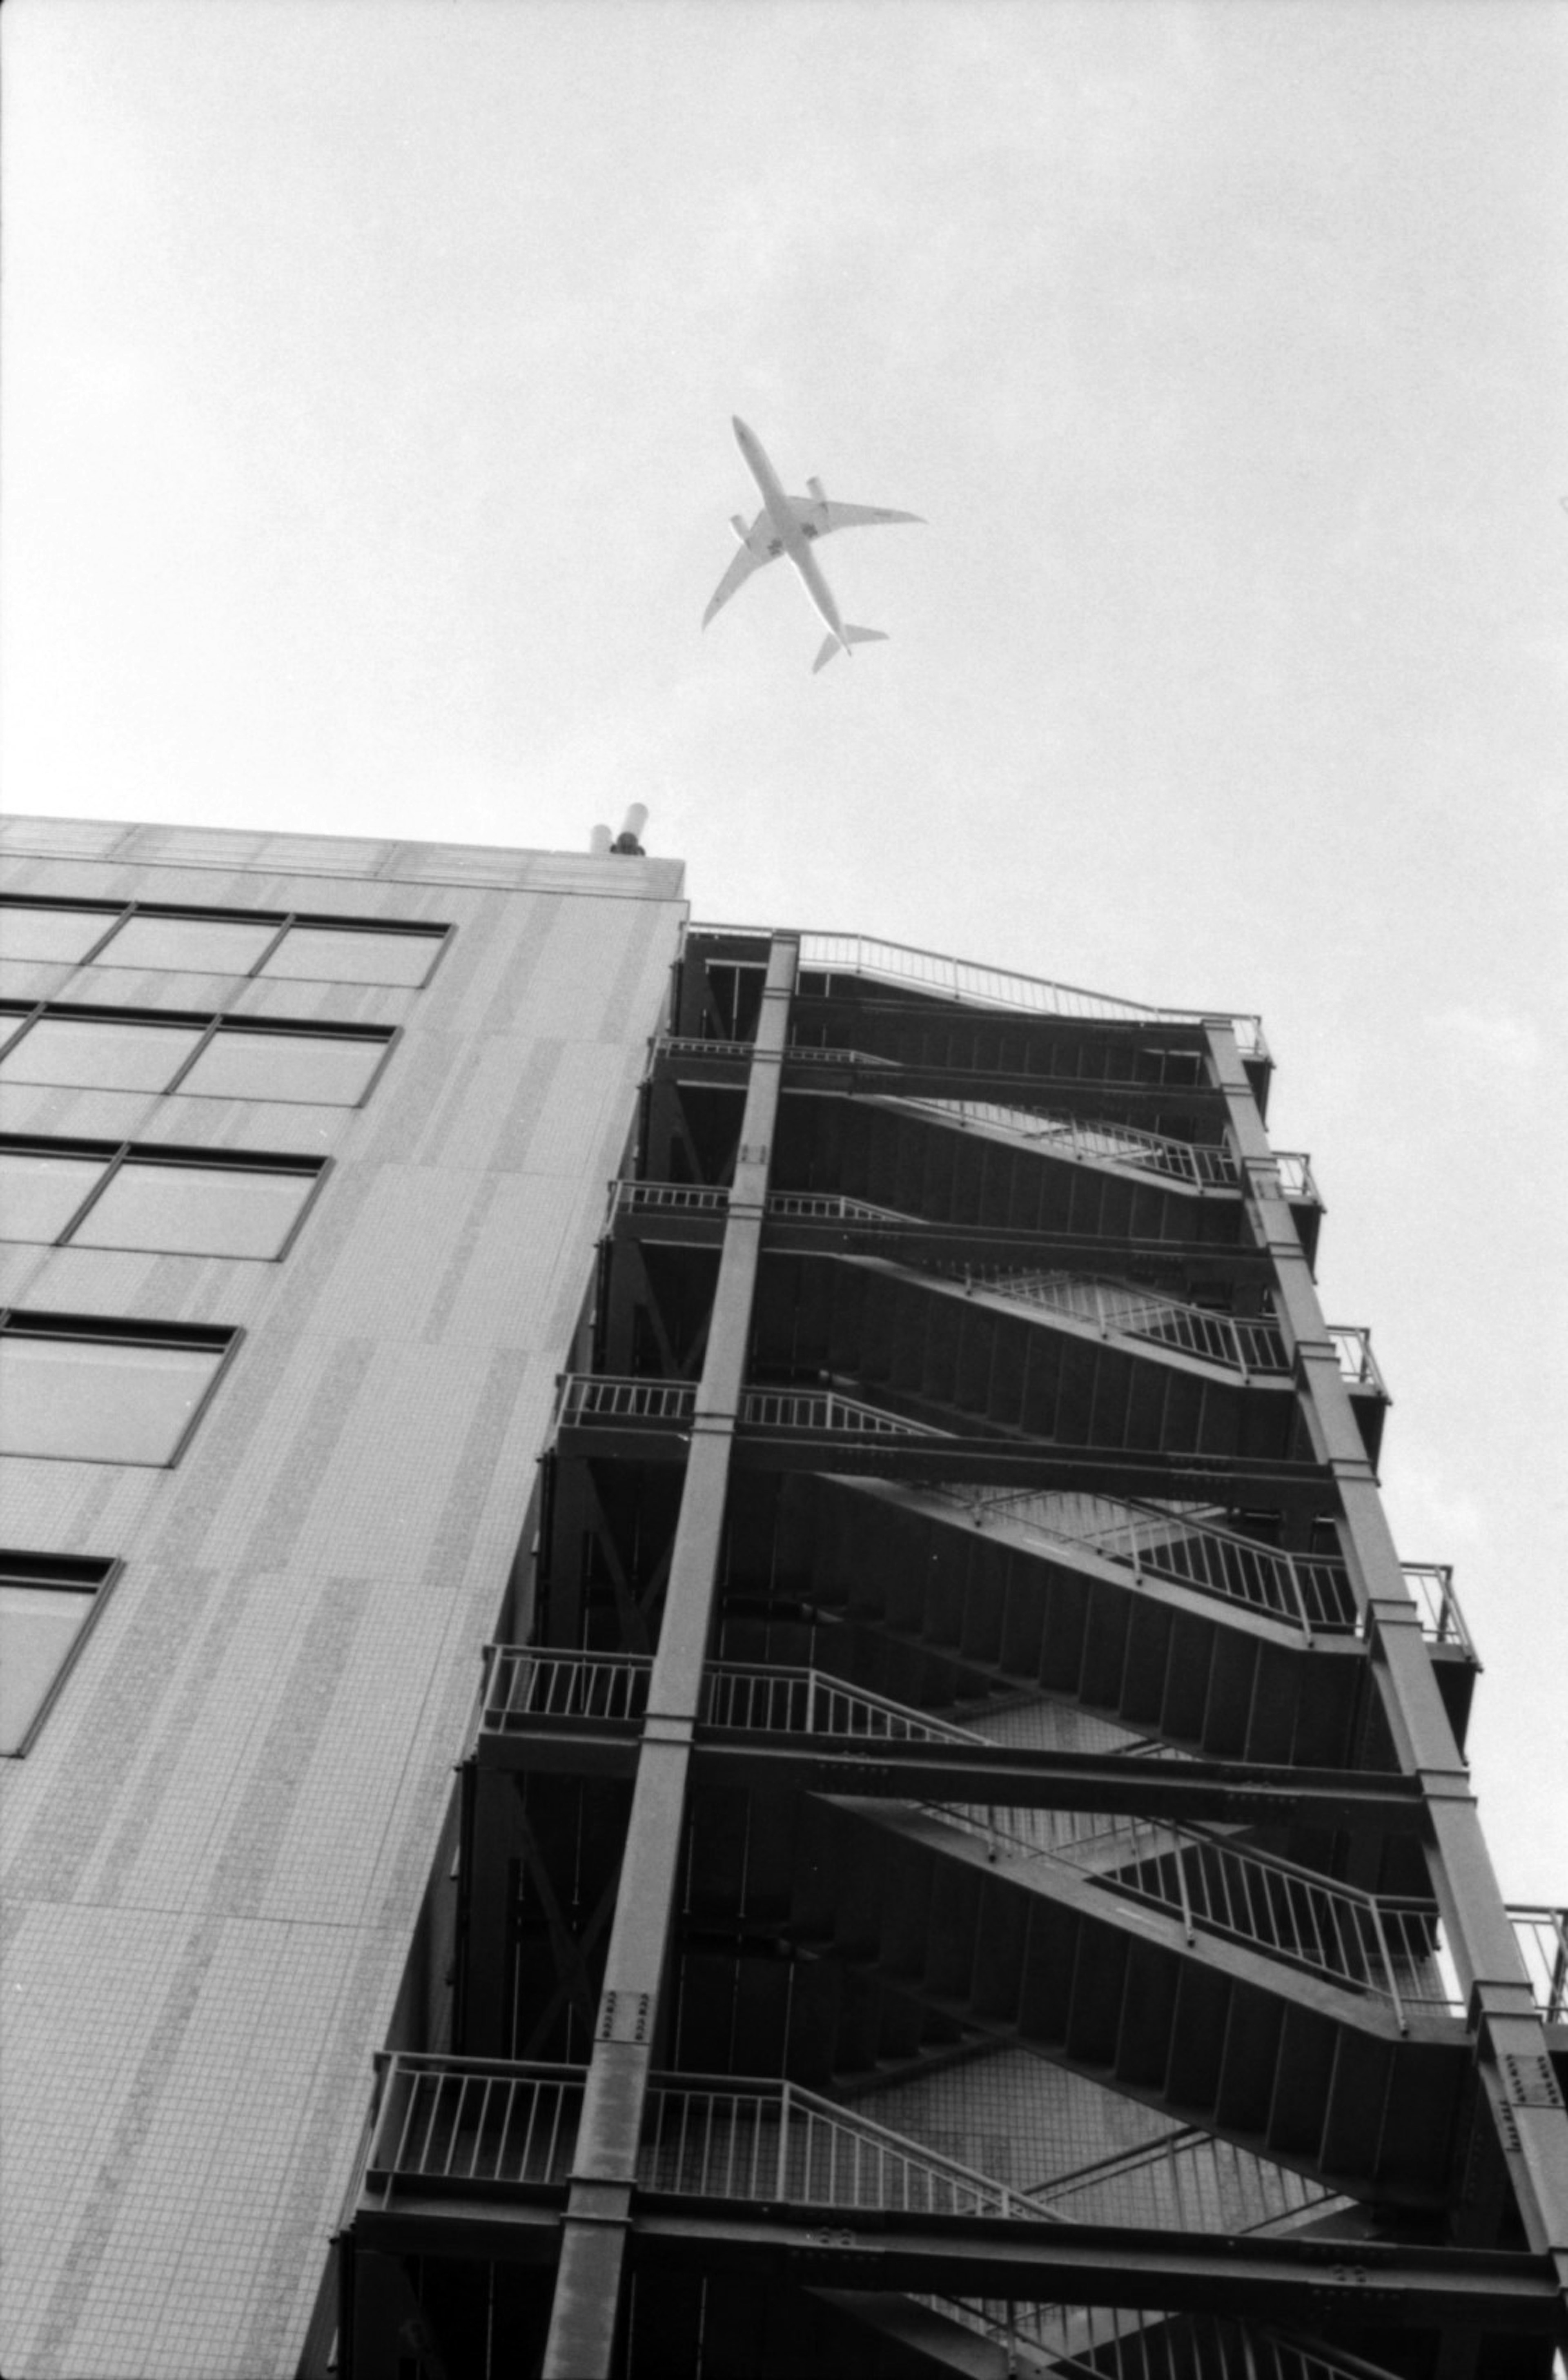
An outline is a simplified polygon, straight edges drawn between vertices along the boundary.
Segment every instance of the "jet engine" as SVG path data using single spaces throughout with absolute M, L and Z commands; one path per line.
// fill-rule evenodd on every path
M 807 485 L 809 492 L 817 504 L 825 504 L 827 501 L 824 489 L 820 479 L 812 477 L 808 479 Z
M 731 516 L 731 526 L 738 540 L 743 546 L 748 543 L 749 536 L 748 525 L 741 516 L 735 515 Z

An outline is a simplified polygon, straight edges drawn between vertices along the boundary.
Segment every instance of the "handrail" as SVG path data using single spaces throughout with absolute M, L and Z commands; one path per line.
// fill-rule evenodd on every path
M 1001 1266 L 967 1266 L 950 1274 L 965 1284 L 1084 1322 L 1106 1336 L 1124 1336 L 1164 1345 L 1243 1374 L 1287 1375 L 1291 1366 L 1278 1325 L 1266 1318 L 1241 1317 L 1197 1305 L 1107 1277 L 1033 1270 L 1012 1270 Z
M 696 1415 L 697 1382 L 639 1376 L 568 1373 L 560 1377 L 555 1415 L 556 1427 L 615 1426 L 626 1423 L 688 1427 Z M 887 1436 L 941 1438 L 950 1434 L 831 1389 L 760 1386 L 743 1388 L 738 1418 L 752 1427 Z
M 665 1183 L 623 1178 L 613 1184 L 613 1211 L 668 1210 L 726 1213 L 731 1196 L 727 1187 L 705 1184 Z
M 708 1726 L 729 1730 L 769 1730 L 889 1741 L 982 1744 L 988 1740 L 965 1728 L 929 1716 L 813 1668 L 783 1668 L 713 1661 L 705 1668 L 699 1719 Z
M 564 2189 L 571 2171 L 585 2082 L 585 2070 L 522 2061 L 481 2060 L 399 2052 L 388 2056 L 383 2070 L 383 2089 L 363 2175 L 363 2187 L 388 2195 L 400 2181 L 469 2191 L 478 2186 L 512 2192 Z
M 891 2210 L 950 2217 L 1002 2217 L 1036 2222 L 1064 2220 L 1026 2195 L 875 2121 L 787 2081 L 658 2073 L 650 2078 L 637 2162 L 637 2188 L 665 2194 L 840 2208 Z M 569 2182 L 586 2080 L 585 2068 L 395 2052 L 383 2061 L 382 2096 L 363 2175 L 363 2188 L 384 2197 L 403 2183 L 429 2190 L 509 2195 L 563 2192 Z
M 1047 2222 L 1064 2220 L 1025 2194 L 788 2081 L 667 2075 L 650 2080 L 637 2170 L 638 2189 L 670 2193 L 830 2207 L 893 2210 L 947 2217 L 985 2216 Z
M 703 1725 L 723 1730 L 806 1733 L 852 1739 L 984 1744 L 987 1739 L 954 1723 L 920 1712 L 813 1667 L 789 1667 L 716 1661 L 705 1666 L 699 1718 Z M 650 1655 L 585 1651 L 492 1643 L 483 1648 L 482 1724 L 487 1728 L 519 1729 L 541 1720 L 624 1726 L 637 1724 L 646 1715 L 652 1664 Z
M 561 1375 L 554 1419 L 558 1427 L 639 1422 L 688 1425 L 696 1410 L 697 1382 L 689 1380 L 577 1373 Z
M 502 1730 L 543 1719 L 620 1724 L 640 1720 L 646 1710 L 652 1665 L 650 1656 L 626 1653 L 604 1654 L 492 1644 L 483 1648 L 484 1679 L 481 1701 L 482 1724 Z
M 1341 1376 L 1351 1388 L 1373 1392 L 1387 1400 L 1388 1390 L 1371 1351 L 1369 1328 L 1363 1326 L 1339 1326 L 1326 1325 L 1329 1338 L 1335 1347 Z
M 994 1128 L 1033 1144 L 1050 1144 L 1054 1150 L 1081 1162 L 1122 1164 L 1196 1189 L 1238 1189 L 1242 1177 L 1235 1158 L 1227 1147 L 1184 1141 L 1130 1125 L 1085 1120 L 1064 1113 L 970 1098 L 947 1099 L 893 1092 L 876 1096 L 894 1099 L 900 1108 L 932 1112 L 965 1128 L 974 1124 Z
M 911 1436 L 940 1439 L 950 1434 L 937 1427 L 915 1421 L 833 1390 L 775 1388 L 754 1385 L 742 1390 L 740 1421 L 755 1427 L 839 1431 L 860 1435 Z
M 1000 2347 L 1015 2369 L 1017 2346 L 1025 2343 L 1062 2380 L 1192 2380 L 1195 2374 L 1206 2380 L 1395 2380 L 1394 2374 L 1357 2355 L 1227 2317 L 1178 2311 L 1034 2304 L 927 2294 L 917 2300 Z
M 805 930 L 799 937 L 799 969 L 850 973 L 907 984 L 979 1005 L 1093 1021 L 1118 1021 L 1197 1025 L 1215 1021 L 1213 1012 L 1157 1007 L 1002 968 L 984 966 L 917 947 L 865 936 Z M 1221 1020 L 1232 1026 L 1244 1056 L 1266 1056 L 1259 1017 L 1242 1014 Z M 772 929 L 693 922 L 687 929 L 687 940 L 710 936 L 768 941 Z
M 918 1223 L 918 1220 L 903 1212 L 838 1193 L 772 1190 L 767 1195 L 765 1212 L 776 1220 L 790 1220 L 902 1224 Z M 729 1209 L 730 1193 L 726 1186 L 622 1179 L 612 1184 L 612 1216 L 618 1211 L 682 1211 L 723 1214 Z
M 1201 1828 L 1127 1816 L 1100 1816 L 1077 1835 L 1037 1823 L 1058 1815 L 991 1807 L 928 1805 L 933 1815 L 987 1841 L 993 1858 L 1069 1865 L 1107 1889 L 1179 1916 L 1189 1941 L 1197 1930 L 1237 1941 L 1349 1990 L 1383 1998 L 1404 2031 L 1412 2007 L 1460 2013 L 1465 2003 L 1439 1964 L 1438 1910 L 1427 1902 L 1375 1895 Z
M 1509 1907 L 1509 1915 L 1538 2009 L 1546 2022 L 1568 2024 L 1568 1906 L 1517 1905 Z
M 1056 1547 L 1083 1550 L 1125 1568 L 1139 1585 L 1146 1576 L 1219 1597 L 1295 1628 L 1309 1641 L 1314 1632 L 1355 1634 L 1362 1624 L 1347 1569 L 1339 1558 L 1295 1554 L 1223 1529 L 1182 1510 L 1110 1497 L 940 1486 L 919 1491 L 964 1511 L 977 1527 L 1008 1526 L 1039 1536 Z
M 1363 1635 L 1367 1628 L 1343 1558 L 1273 1548 L 1183 1508 L 1103 1496 L 924 1483 L 913 1493 L 961 1512 L 978 1529 L 1007 1527 L 1042 1537 L 1054 1548 L 1082 1550 L 1129 1570 L 1136 1585 L 1149 1578 L 1227 1600 L 1298 1629 L 1308 1642 L 1317 1633 Z M 1474 1659 L 1474 1647 L 1446 1565 L 1402 1563 L 1426 1642 L 1454 1646 Z
M 1331 2185 L 1282 2166 L 1221 2135 L 1192 2126 L 1180 2126 L 1152 2142 L 1109 2155 L 1033 2188 L 1030 2196 L 1076 2220 L 1200 2228 L 1212 2220 L 1216 2199 L 1222 2209 L 1246 2210 L 1244 2221 L 1223 2212 L 1224 2228 L 1234 2232 L 1268 2229 L 1298 2219 L 1305 2212 L 1349 2203 Z
M 840 1194 L 776 1190 L 769 1192 L 764 1211 L 771 1217 L 780 1220 L 810 1220 L 877 1222 L 906 1224 L 919 1220 L 901 1211 Z

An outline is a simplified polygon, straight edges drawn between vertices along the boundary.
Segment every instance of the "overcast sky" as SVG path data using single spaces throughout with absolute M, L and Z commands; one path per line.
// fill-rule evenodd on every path
M 647 800 L 650 848 L 685 856 L 698 916 L 869 930 L 1152 1002 L 1261 1010 L 1277 1059 L 1275 1142 L 1311 1150 L 1329 1207 L 1319 1271 L 1331 1319 L 1368 1323 L 1394 1395 L 1383 1474 L 1406 1558 L 1451 1560 L 1487 1667 L 1470 1743 L 1504 1887 L 1513 1899 L 1568 1900 L 1568 1496 L 1564 1489 L 1563 745 L 1568 687 L 1568 9 L 1551 0 L 9 0 L 3 11 L 5 797 L 13 809 L 585 848 L 592 823 Z M 821 553 L 845 614 L 892 638 L 812 677 L 819 629 L 792 575 L 765 573 L 702 636 L 697 625 L 755 496 L 728 429 L 738 411 L 792 486 L 923 513 L 930 525 L 837 537 Z

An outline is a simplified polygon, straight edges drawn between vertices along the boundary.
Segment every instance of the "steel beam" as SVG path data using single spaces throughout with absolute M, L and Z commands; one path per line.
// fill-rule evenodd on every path
M 699 1723 L 692 1737 L 693 1765 L 699 1780 L 717 1790 L 726 1785 L 907 1800 L 1089 1811 L 1199 1822 L 1363 1828 L 1404 1836 L 1426 1831 L 1428 1815 L 1418 1779 L 1376 1772 L 1246 1767 L 1226 1762 L 1021 1750 L 1001 1744 L 831 1738 L 784 1730 L 722 1730 Z M 481 1770 L 625 1777 L 634 1771 L 641 1722 L 584 1727 L 534 1718 L 515 1731 L 482 1730 L 475 1752 Z
M 1232 1141 L 1248 1180 L 1248 1211 L 1257 1238 L 1274 1258 L 1276 1317 L 1295 1361 L 1304 1412 L 1315 1453 L 1336 1485 L 1343 1548 L 1355 1590 L 1367 1616 L 1375 1674 L 1402 1767 L 1420 1781 L 1429 1812 L 1429 1865 L 1452 1953 L 1468 1998 L 1482 2081 L 1531 2247 L 1554 2258 L 1564 2327 L 1568 2329 L 1568 2114 L 1481 1829 L 1468 1775 L 1451 1726 L 1313 1281 L 1230 1025 L 1221 1021 L 1209 1026 L 1211 1070 L 1226 1099 Z
M 721 1537 L 736 1418 L 739 1410 L 798 943 L 782 936 L 772 941 L 701 1377 L 697 1389 L 679 1516 L 638 1756 L 628 1832 L 584 2099 L 542 2380 L 606 2380 L 614 2356 L 638 2147 L 673 1924 L 694 1733 L 714 1609 Z
M 744 2205 L 639 2194 L 634 2220 L 636 2256 L 667 2269 L 776 2275 L 809 2288 L 887 2289 L 1075 2305 L 1196 2311 L 1311 2327 L 1332 2322 L 1422 2330 L 1461 2325 L 1550 2337 L 1558 2327 L 1559 2303 L 1552 2262 L 1538 2255 L 1288 2237 L 1176 2232 L 1130 2227 L 978 2217 L 945 2224 L 917 2215 Z

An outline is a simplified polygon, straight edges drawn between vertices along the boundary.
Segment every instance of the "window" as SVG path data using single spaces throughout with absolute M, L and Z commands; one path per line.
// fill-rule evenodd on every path
M 0 1315 L 0 1454 L 156 1466 L 172 1465 L 239 1333 L 226 1329 L 13 1311 Z
M 388 1034 L 347 1033 L 310 1034 L 225 1022 L 204 1049 L 178 1087 L 182 1092 L 207 1097 L 354 1106 L 365 1097 L 392 1037 Z
M 426 982 L 451 933 L 449 926 L 305 913 L 198 908 L 161 903 L 60 903 L 31 895 L 0 896 L 0 956 L 94 964 L 134 970 L 167 970 L 419 987 Z
M 199 1046 L 205 1019 L 156 1021 L 144 1014 L 81 1011 L 74 1014 L 58 1010 L 42 1013 L 0 1054 L 0 1078 L 6 1081 L 122 1090 L 162 1091 Z
M 0 902 L 0 958 L 74 963 L 83 958 L 111 929 L 121 910 L 117 903 L 101 906 L 57 904 L 14 896 Z
M 35 1140 L 12 1135 L 0 1140 L 0 1239 L 271 1260 L 284 1253 L 326 1167 L 327 1160 L 132 1144 Z
M 117 1564 L 91 1558 L 0 1551 L 0 1755 L 13 1756 L 25 1753 L 115 1575 Z
M 0 1150 L 0 1239 L 54 1244 L 103 1176 L 103 1164 L 93 1157 L 7 1147 Z
M 246 919 L 209 918 L 139 911 L 131 915 L 96 955 L 97 965 L 148 970 L 164 969 L 241 975 L 248 974 L 277 938 L 277 924 Z
M 417 989 L 426 981 L 444 939 L 444 929 L 403 929 L 395 932 L 298 924 L 291 928 L 260 970 L 264 976 L 353 982 L 372 982 Z
M 0 1081 L 105 1089 L 188 1092 L 199 1096 L 352 1106 L 363 1100 L 397 1031 L 394 1027 L 340 1024 L 320 1028 L 313 1024 L 58 1003 L 0 1003 Z

